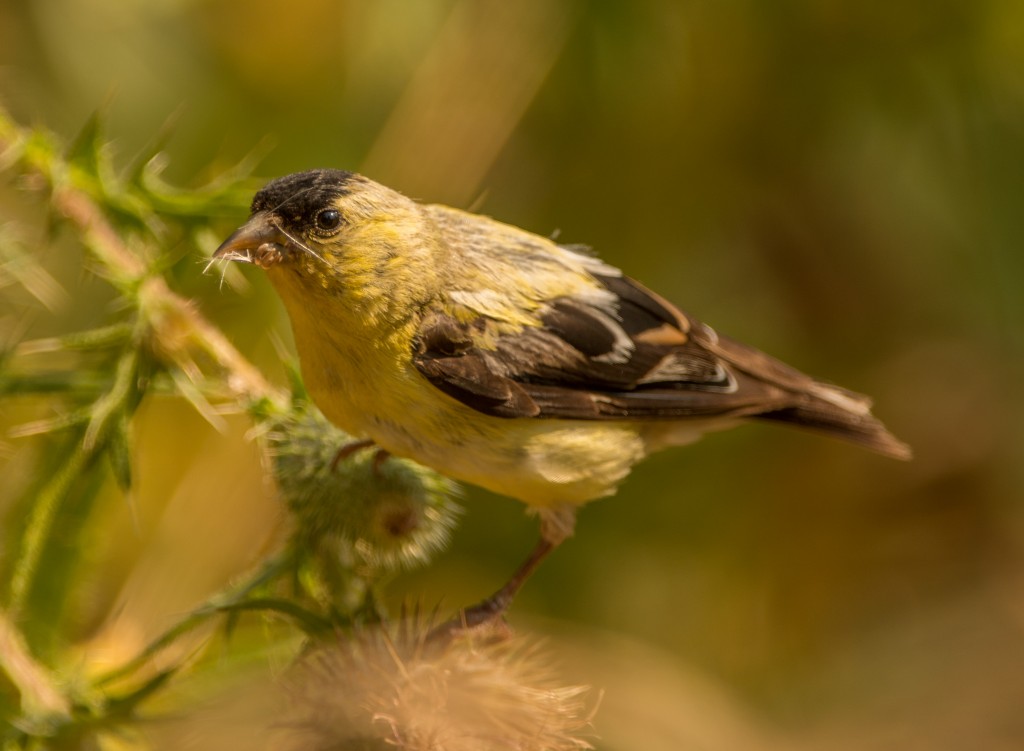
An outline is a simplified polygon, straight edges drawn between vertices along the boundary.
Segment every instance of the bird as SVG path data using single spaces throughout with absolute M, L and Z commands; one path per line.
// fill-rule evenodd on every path
M 507 583 L 488 598 L 461 613 L 462 623 L 472 626 L 503 614 L 524 582 L 548 554 L 573 534 L 577 509 L 591 500 L 613 494 L 635 465 L 654 451 L 693 442 L 705 433 L 749 421 L 767 421 L 800 427 L 846 440 L 894 459 L 909 459 L 912 451 L 872 415 L 870 398 L 818 380 L 750 346 L 719 333 L 579 245 L 567 245 L 489 217 L 438 204 L 421 203 L 353 171 L 316 169 L 274 178 L 254 195 L 249 219 L 222 243 L 212 258 L 253 264 L 264 270 L 288 312 L 304 383 L 313 401 L 328 420 L 383 456 L 407 457 L 452 478 L 522 501 L 540 520 L 540 541 Z

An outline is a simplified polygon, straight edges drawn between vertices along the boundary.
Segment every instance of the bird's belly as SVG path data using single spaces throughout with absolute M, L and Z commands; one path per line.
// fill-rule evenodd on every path
M 410 458 L 445 475 L 539 507 L 576 504 L 613 493 L 635 463 L 646 455 L 646 446 L 637 429 L 630 424 L 539 419 L 507 419 L 481 414 L 434 390 L 388 389 L 378 382 L 375 393 L 341 399 L 342 394 L 319 395 L 312 387 L 309 392 L 328 419 L 355 436 L 371 438 L 377 445 L 395 455 Z M 415 393 L 417 398 L 400 396 Z
M 369 438 L 393 455 L 410 458 L 452 478 L 480 486 L 539 507 L 581 503 L 611 493 L 648 450 L 639 426 L 630 423 L 494 417 L 475 411 L 438 390 L 412 368 L 393 367 L 400 354 L 377 351 L 349 357 L 343 378 L 333 358 L 322 355 L 329 348 L 305 346 L 297 329 L 300 357 L 305 383 L 314 402 L 331 422 L 358 438 Z
M 379 437 L 378 442 L 397 454 L 407 456 L 446 475 L 520 500 L 532 506 L 542 507 L 581 503 L 613 493 L 632 468 L 645 455 L 644 444 L 638 433 L 626 426 L 549 420 L 505 419 L 480 415 L 471 430 L 453 429 L 432 431 L 427 441 L 421 436 L 409 436 L 407 427 L 400 426 Z

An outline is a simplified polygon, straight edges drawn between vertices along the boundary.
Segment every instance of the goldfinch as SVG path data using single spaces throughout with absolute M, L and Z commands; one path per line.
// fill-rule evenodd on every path
M 614 492 L 636 463 L 655 450 L 691 442 L 707 432 L 750 420 L 776 421 L 839 437 L 893 458 L 908 459 L 911 451 L 871 415 L 869 398 L 816 380 L 755 349 L 720 334 L 578 246 L 568 246 L 493 219 L 441 205 L 422 204 L 356 173 L 322 168 L 274 179 L 255 195 L 249 220 L 221 245 L 214 258 L 251 263 L 263 268 L 287 308 L 307 390 L 324 415 L 341 429 L 394 455 L 411 458 L 449 476 L 523 501 L 541 517 L 541 543 L 508 584 L 463 617 L 474 623 L 504 610 L 523 581 L 546 554 L 572 533 L 577 506 Z

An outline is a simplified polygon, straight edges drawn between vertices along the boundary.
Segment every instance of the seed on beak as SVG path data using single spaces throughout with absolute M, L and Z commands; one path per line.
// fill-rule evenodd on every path
M 252 262 L 256 265 L 264 269 L 268 268 L 284 260 L 285 250 L 279 243 L 272 242 L 262 244 L 253 252 Z
M 249 221 L 233 233 L 213 254 L 213 258 L 253 264 L 265 269 L 285 260 L 287 237 L 271 216 L 263 211 L 252 216 Z

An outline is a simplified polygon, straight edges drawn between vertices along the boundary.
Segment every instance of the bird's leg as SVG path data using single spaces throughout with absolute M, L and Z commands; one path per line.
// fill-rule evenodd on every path
M 561 506 L 549 509 L 542 509 L 537 512 L 541 519 L 541 538 L 529 556 L 506 583 L 495 593 L 481 602 L 469 608 L 464 609 L 453 619 L 435 628 L 432 633 L 433 637 L 448 635 L 461 628 L 472 628 L 501 617 L 511 604 L 514 598 L 523 585 L 544 559 L 567 538 L 572 535 L 575 517 L 575 507 L 567 506 Z
M 511 604 L 515 596 L 532 573 L 557 545 L 542 537 L 529 556 L 506 583 L 499 590 L 483 601 L 469 608 L 462 610 L 457 619 L 459 625 L 469 629 L 502 615 Z

